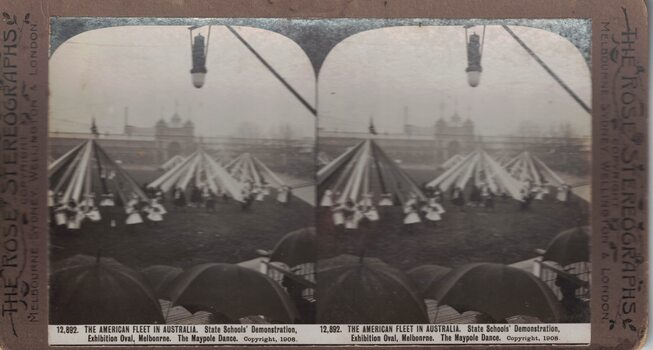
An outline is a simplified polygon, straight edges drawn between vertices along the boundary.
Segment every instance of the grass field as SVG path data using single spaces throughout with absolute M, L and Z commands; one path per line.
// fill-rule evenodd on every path
M 169 213 L 164 216 L 164 221 L 156 225 L 146 224 L 124 226 L 125 215 L 122 207 L 102 207 L 103 221 L 96 223 L 86 221 L 82 230 L 53 232 L 51 236 L 51 260 L 56 261 L 75 254 L 97 255 L 98 250 L 102 256 L 115 258 L 120 262 L 134 268 L 140 268 L 156 264 L 174 265 L 184 268 L 200 263 L 213 262 L 224 262 L 235 263 L 257 257 L 256 249 L 272 249 L 276 243 L 284 234 L 297 229 L 313 225 L 313 207 L 296 198 L 286 207 L 277 202 L 274 196 L 268 196 L 265 202 L 255 202 L 250 211 L 242 211 L 239 204 L 234 201 L 225 202 L 218 200 L 215 213 L 208 213 L 202 208 L 186 208 L 182 211 L 175 212 L 170 204 L 166 203 Z M 132 171 L 132 176 L 140 183 L 152 180 L 159 173 L 150 171 Z M 111 228 L 109 222 L 113 218 L 117 221 L 117 227 Z
M 329 209 L 319 208 L 317 217 L 320 236 L 320 256 L 324 258 L 345 253 L 377 257 L 390 264 L 403 269 L 407 269 L 424 264 L 434 264 L 451 267 L 474 262 L 496 262 L 509 264 L 535 257 L 534 249 L 539 248 L 546 248 L 547 243 L 560 231 L 574 227 L 578 221 L 587 222 L 586 214 L 579 214 L 578 207 L 586 207 L 585 203 L 575 196 L 567 206 L 553 198 L 534 201 L 529 210 L 520 212 L 516 201 L 509 199 L 495 199 L 495 210 L 491 211 L 484 208 L 465 207 L 464 212 L 447 202 L 443 205 L 446 211 L 442 220 L 435 226 L 423 223 L 418 224 L 411 234 L 403 224 L 403 213 L 401 207 L 390 207 L 380 208 L 381 220 L 363 227 L 356 231 L 337 231 L 332 224 L 332 215 Z
M 257 257 L 256 249 L 271 249 L 285 233 L 304 227 L 316 225 L 313 218 L 317 218 L 320 257 L 328 257 L 344 253 L 359 254 L 362 250 L 366 256 L 375 256 L 397 267 L 406 269 L 423 264 L 454 266 L 471 262 L 491 262 L 512 263 L 534 257 L 534 249 L 543 248 L 560 231 L 573 227 L 579 222 L 587 222 L 587 203 L 575 197 L 566 205 L 552 198 L 533 202 L 529 211 L 519 211 L 516 200 L 508 199 L 495 199 L 496 206 L 493 212 L 480 208 L 466 208 L 463 213 L 446 201 L 443 205 L 447 211 L 437 226 L 419 224 L 412 234 L 405 232 L 401 207 L 383 208 L 381 221 L 353 232 L 349 231 L 339 234 L 333 228 L 330 211 L 319 207 L 316 216 L 311 206 L 298 199 L 293 200 L 288 207 L 282 206 L 271 196 L 264 202 L 255 202 L 250 212 L 243 212 L 238 203 L 218 201 L 215 213 L 208 213 L 202 208 L 187 208 L 176 213 L 170 204 L 164 221 L 156 225 L 145 224 L 125 226 L 123 208 L 104 208 L 103 221 L 98 223 L 86 223 L 82 230 L 55 232 L 51 235 L 52 262 L 76 254 L 100 255 L 113 258 L 135 269 L 157 264 L 185 267 L 207 262 L 224 262 L 235 263 Z M 140 170 L 130 172 L 139 183 L 150 182 L 160 172 Z M 412 170 L 410 174 L 419 183 L 432 179 L 433 172 Z M 114 217 L 119 225 L 112 229 L 108 223 Z

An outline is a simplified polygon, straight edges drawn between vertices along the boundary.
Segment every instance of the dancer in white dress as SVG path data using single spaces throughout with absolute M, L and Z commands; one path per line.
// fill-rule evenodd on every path
M 412 234 L 414 232 L 414 228 L 415 224 L 422 222 L 418 211 L 417 201 L 413 200 L 414 201 L 408 200 L 404 206 L 404 213 L 406 214 L 403 221 L 404 225 L 407 230 L 407 232 Z
M 361 217 L 360 213 L 357 209 L 352 200 L 347 200 L 344 207 L 345 227 L 347 229 L 358 229 L 358 222 Z
M 150 206 L 148 210 L 148 212 L 147 219 L 155 223 L 162 221 L 163 221 L 163 217 L 158 207 Z
M 253 194 L 254 192 L 256 201 L 264 201 L 265 197 L 265 195 L 262 188 L 259 186 L 255 186 L 254 189 Z
M 329 207 L 333 206 L 334 202 L 333 196 L 333 192 L 329 189 L 328 189 L 324 192 L 320 205 L 323 207 Z
M 100 221 L 101 219 L 101 215 L 99 210 L 97 207 L 93 206 L 85 213 L 86 217 L 90 219 L 91 221 L 96 222 Z
M 374 222 L 379 220 L 380 218 L 377 210 L 374 206 L 370 206 L 363 209 L 363 214 L 370 222 Z
M 413 224 L 421 222 L 421 221 L 420 217 L 418 213 L 418 209 L 416 203 L 407 203 L 407 204 L 404 208 L 404 212 L 406 215 L 404 219 L 404 224 Z
M 126 224 L 129 225 L 144 223 L 142 217 L 138 211 L 134 206 L 127 206 L 125 210 L 126 210 L 127 215 Z
M 380 206 L 393 206 L 394 204 L 392 198 L 392 194 L 388 193 L 383 193 L 382 195 L 381 193 L 381 198 L 378 204 Z
M 100 202 L 100 206 L 114 206 L 115 204 L 114 197 L 112 193 L 105 193 L 107 194 L 102 194 Z
M 568 199 L 568 189 L 566 184 L 563 184 L 558 187 L 557 192 L 556 198 L 560 201 L 562 202 L 566 202 Z
M 54 211 L 55 224 L 59 226 L 66 225 L 68 221 L 67 208 L 67 206 L 63 204 L 60 204 Z
M 262 184 L 262 192 L 264 195 L 265 196 L 269 196 L 271 193 L 270 189 L 270 185 L 264 182 Z
M 150 206 L 154 208 L 157 208 L 160 214 L 163 215 L 167 213 L 167 211 L 163 205 L 159 202 L 159 198 L 152 198 L 150 202 Z
M 85 215 L 81 210 L 75 210 L 73 215 L 69 216 L 67 224 L 67 228 L 70 230 L 77 230 L 81 228 L 82 221 L 83 221 L 86 216 Z
M 288 201 L 289 192 L 289 188 L 285 185 L 280 188 L 279 189 L 277 195 L 277 201 L 283 204 L 286 204 Z
M 428 221 L 432 223 L 436 223 L 442 220 L 442 215 L 445 211 L 441 204 L 437 200 L 435 197 L 430 197 L 428 203 L 426 207 L 426 213 L 425 217 Z
M 342 227 L 344 225 L 345 221 L 344 211 L 345 207 L 343 204 L 335 204 L 331 209 L 332 213 L 332 217 L 334 226 L 338 227 Z
M 542 200 L 544 196 L 543 190 L 542 187 L 535 185 L 537 186 L 532 186 L 534 187 L 530 190 L 534 193 L 534 198 L 537 200 Z
M 373 196 L 372 193 L 368 193 L 370 192 L 363 194 L 362 199 L 359 204 L 365 207 L 369 207 L 373 206 L 373 202 L 372 200 Z

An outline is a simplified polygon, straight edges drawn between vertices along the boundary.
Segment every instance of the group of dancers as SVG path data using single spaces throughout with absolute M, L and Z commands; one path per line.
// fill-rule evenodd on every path
M 187 207 L 202 207 L 209 211 L 215 211 L 215 206 L 219 197 L 224 201 L 229 201 L 232 197 L 226 192 L 219 188 L 217 189 L 217 193 L 207 186 L 199 186 L 193 185 L 189 191 L 191 195 L 187 196 L 187 191 L 182 188 L 176 187 L 172 190 L 172 203 L 176 209 L 181 209 Z M 271 187 L 265 183 L 256 184 L 252 181 L 248 180 L 242 183 L 240 195 L 242 196 L 241 207 L 244 210 L 249 210 L 255 201 L 263 202 L 267 196 L 271 195 Z M 292 194 L 292 189 L 288 186 L 284 185 L 277 189 L 277 194 L 276 198 L 278 202 L 285 205 L 289 204 Z M 157 193 L 162 192 L 158 189 Z
M 339 192 L 327 189 L 324 193 L 319 206 L 331 208 L 333 225 L 339 230 L 357 230 L 361 223 L 372 223 L 380 220 L 379 207 L 394 206 L 398 200 L 390 193 L 380 193 L 376 202 L 374 201 L 375 195 L 370 192 L 362 194 L 357 203 L 355 198 L 345 197 Z M 438 221 L 442 221 L 442 215 L 446 212 L 442 205 L 443 201 L 443 193 L 438 186 L 425 186 L 423 191 L 425 198 L 411 192 L 403 204 L 403 224 L 407 226 L 409 233 L 415 225 L 424 222 L 432 226 L 436 226 Z M 451 204 L 463 211 L 465 207 L 476 207 L 494 210 L 496 195 L 485 182 L 477 186 L 472 186 L 467 201 L 465 197 L 465 190 L 457 185 L 453 187 L 450 194 Z M 520 193 L 522 197 L 520 203 L 521 209 L 527 209 L 533 199 L 542 199 L 549 193 L 549 187 L 545 185 L 537 186 L 530 182 L 526 182 Z M 571 187 L 563 183 L 557 188 L 556 199 L 565 203 L 571 195 Z M 507 193 L 501 192 L 500 197 L 507 198 Z
M 521 199 L 520 210 L 528 209 L 533 200 L 541 200 L 550 194 L 549 186 L 546 183 L 538 185 L 530 181 L 526 181 L 520 191 Z M 556 199 L 561 202 L 567 203 L 572 194 L 571 186 L 564 183 L 557 187 L 556 194 Z
M 71 230 L 79 230 L 85 222 L 98 222 L 103 220 L 99 207 L 103 207 L 124 206 L 126 216 L 125 223 L 127 225 L 139 224 L 146 222 L 157 223 L 163 220 L 163 215 L 167 213 L 166 209 L 161 203 L 158 197 L 144 199 L 136 194 L 126 195 L 124 199 L 121 195 L 115 195 L 111 193 L 102 194 L 100 198 L 96 199 L 95 193 L 90 193 L 84 194 L 82 199 L 78 201 L 72 198 L 64 200 L 64 194 L 60 192 L 55 194 L 52 190 L 48 190 L 48 205 L 50 209 L 51 219 L 51 223 L 57 227 L 61 227 Z M 116 227 L 116 218 L 109 218 L 110 227 Z
M 322 198 L 321 207 L 331 207 L 333 225 L 339 230 L 357 230 L 362 223 L 373 223 L 380 220 L 380 216 L 378 207 L 383 207 L 394 206 L 396 201 L 391 193 L 383 193 L 379 195 L 378 201 L 374 201 L 374 194 L 369 192 L 362 195 L 362 199 L 357 203 L 351 198 L 341 198 L 341 193 L 330 190 L 326 190 Z M 406 225 L 413 225 L 424 221 L 433 225 L 442 219 L 442 215 L 446 212 L 441 204 L 442 198 L 441 193 L 435 192 L 428 192 L 426 199 L 420 199 L 415 193 L 411 193 L 403 205 L 404 211 L 404 218 L 403 223 Z
M 248 180 L 243 183 L 241 193 L 243 200 L 241 207 L 244 210 L 249 210 L 254 202 L 256 201 L 263 202 L 267 196 L 271 195 L 270 186 L 265 183 L 257 184 L 250 180 Z M 283 185 L 277 189 L 277 194 L 276 198 L 278 202 L 286 206 L 289 205 L 292 194 L 291 186 Z
M 484 183 L 479 186 L 472 186 L 468 201 L 465 201 L 464 194 L 464 189 L 458 186 L 451 189 L 451 203 L 462 210 L 464 210 L 464 206 L 473 207 L 485 208 L 493 210 L 494 208 L 494 201 L 495 195 L 491 190 L 487 184 Z M 506 193 L 502 193 L 501 196 L 506 197 Z

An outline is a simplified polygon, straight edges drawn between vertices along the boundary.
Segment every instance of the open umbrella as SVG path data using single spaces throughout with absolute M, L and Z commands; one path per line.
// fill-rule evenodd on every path
M 589 226 L 584 226 L 563 231 L 556 235 L 549 244 L 543 256 L 543 261 L 552 261 L 556 262 L 562 266 L 566 266 L 573 263 L 580 262 L 589 262 L 590 247 Z
M 543 322 L 559 322 L 564 315 L 563 309 L 555 296 L 546 284 L 529 272 L 514 267 L 493 263 L 475 263 L 461 266 L 452 270 L 436 285 L 426 291 L 431 298 L 438 300 L 439 305 L 448 305 L 461 313 L 470 310 L 481 312 L 498 321 L 517 315 L 535 316 Z
M 158 298 L 170 300 L 167 292 L 173 280 L 183 272 L 181 268 L 165 265 L 153 265 L 141 270 L 142 275 L 152 288 Z
M 167 293 L 175 305 L 181 305 L 193 313 L 199 310 L 222 314 L 232 320 L 236 320 L 245 316 L 262 315 L 279 322 L 293 323 L 297 317 L 297 312 L 294 305 L 285 291 L 279 284 L 264 274 L 238 265 L 221 263 L 210 263 L 195 266 L 183 272 L 172 283 Z
M 449 272 L 451 271 L 451 268 L 441 266 L 437 265 L 422 265 L 412 269 L 407 272 L 408 277 L 413 281 L 422 295 L 425 296 L 426 291 L 430 288 L 437 285 L 440 280 Z
M 99 324 L 164 323 L 160 305 L 149 285 L 134 271 L 110 258 L 102 258 L 81 255 L 77 255 L 54 265 L 50 288 L 51 324 Z
M 375 258 L 362 258 L 350 255 L 341 255 L 330 259 L 318 261 L 317 266 L 317 314 L 319 323 L 430 323 L 424 301 L 413 283 L 400 271 Z
M 270 256 L 270 262 L 275 261 L 282 262 L 290 267 L 299 265 L 305 263 L 315 262 L 317 254 L 317 241 L 316 232 L 314 226 L 293 231 L 287 234 L 278 242 Z

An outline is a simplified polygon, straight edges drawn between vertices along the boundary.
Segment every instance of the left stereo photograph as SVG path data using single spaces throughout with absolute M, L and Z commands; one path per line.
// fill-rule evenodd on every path
M 287 37 L 267 30 L 235 25 L 208 25 L 188 19 L 143 25 L 116 24 L 109 18 L 93 18 L 102 24 L 88 28 L 82 18 L 53 18 L 51 22 L 49 142 L 50 278 L 50 325 L 144 324 L 315 323 L 315 239 L 314 218 L 315 186 L 316 75 L 306 53 Z

